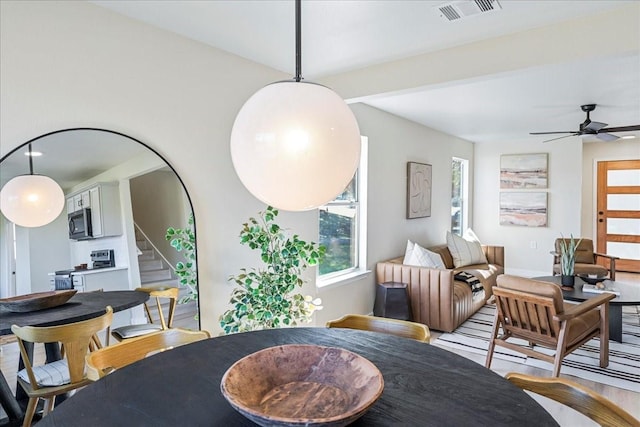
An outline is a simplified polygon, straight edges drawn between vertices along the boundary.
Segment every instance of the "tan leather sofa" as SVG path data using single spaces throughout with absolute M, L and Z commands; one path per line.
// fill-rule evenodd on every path
M 474 265 L 454 268 L 453 259 L 446 245 L 440 245 L 427 249 L 440 254 L 447 270 L 440 270 L 431 268 L 403 265 L 403 256 L 376 264 L 376 283 L 393 282 L 406 283 L 411 303 L 413 315 L 413 321 L 425 324 L 435 330 L 450 332 L 454 330 L 480 308 L 492 294 L 492 288 L 496 283 L 497 276 L 504 273 L 504 247 L 482 245 L 488 264 Z M 484 292 L 479 292 L 474 298 L 468 284 L 454 280 L 454 274 L 463 271 L 473 274 L 480 280 L 484 288 Z

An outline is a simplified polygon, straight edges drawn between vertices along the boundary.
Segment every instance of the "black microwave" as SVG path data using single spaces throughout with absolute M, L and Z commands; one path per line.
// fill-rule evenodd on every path
M 68 215 L 69 238 L 76 240 L 84 240 L 93 238 L 92 233 L 91 210 L 90 208 L 84 208 L 69 214 Z

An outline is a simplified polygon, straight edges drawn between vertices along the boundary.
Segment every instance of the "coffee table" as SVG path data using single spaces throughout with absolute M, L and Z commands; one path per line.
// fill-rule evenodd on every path
M 630 284 L 617 281 L 605 280 L 604 284 L 608 288 L 612 288 L 621 293 L 613 299 L 609 301 L 609 333 L 610 339 L 618 342 L 622 342 L 622 306 L 629 306 L 640 305 L 640 284 Z M 581 302 L 600 294 L 594 293 L 583 292 L 582 288 L 585 283 L 581 278 L 576 276 L 575 279 L 575 284 L 573 288 L 561 287 L 563 294 L 563 298 L 568 301 L 572 301 Z M 561 276 L 545 276 L 532 278 L 536 280 L 554 283 L 561 286 Z

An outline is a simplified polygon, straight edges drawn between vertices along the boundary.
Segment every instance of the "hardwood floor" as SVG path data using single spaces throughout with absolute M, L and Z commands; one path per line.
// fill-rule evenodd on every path
M 640 393 L 625 390 L 567 375 L 561 373 L 561 377 L 566 377 L 594 390 L 617 404 L 640 420 Z M 597 425 L 582 415 L 571 409 L 543 397 L 532 395 L 562 426 L 572 427 Z M 18 364 L 19 352 L 17 343 L 13 342 L 3 343 L 0 349 L 0 368 L 13 389 L 16 385 L 16 372 Z M 548 371 L 502 360 L 497 358 L 493 360 L 491 370 L 503 376 L 507 373 L 512 371 L 541 376 L 550 376 Z M 640 275 L 618 273 L 617 280 L 629 282 L 640 285 Z M 475 361 L 484 365 L 484 356 L 461 351 L 456 351 L 462 356 Z M 36 357 L 44 360 L 44 349 L 42 345 L 36 345 L 35 351 Z M 432 342 L 441 334 L 436 331 L 432 331 Z M 636 313 L 636 307 L 625 307 L 625 309 Z M 5 416 L 0 408 L 0 420 Z

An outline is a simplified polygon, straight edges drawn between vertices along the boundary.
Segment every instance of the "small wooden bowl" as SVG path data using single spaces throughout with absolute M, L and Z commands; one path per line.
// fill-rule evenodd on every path
M 41 310 L 58 306 L 67 302 L 72 296 L 76 294 L 77 290 L 69 290 L 51 291 L 22 295 L 8 298 L 0 299 L 0 309 L 12 312 L 29 312 Z
M 382 375 L 375 365 L 363 357 L 344 349 L 311 345 L 284 345 L 265 349 L 249 355 L 234 363 L 225 373 L 221 382 L 221 391 L 229 403 L 238 411 L 252 421 L 262 426 L 345 426 L 363 415 L 382 393 L 384 384 Z

